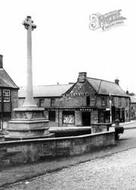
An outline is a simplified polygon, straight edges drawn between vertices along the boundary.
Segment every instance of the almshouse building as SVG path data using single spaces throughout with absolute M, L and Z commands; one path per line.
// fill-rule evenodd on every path
M 18 87 L 11 78 L 8 74 L 3 67 L 3 57 L 4 56 L 0 55 L 0 121 L 6 121 L 10 120 L 12 112 L 13 109 L 17 107 L 18 107 Z
M 50 126 L 89 126 L 96 123 L 106 123 L 113 122 L 119 118 L 120 122 L 129 121 L 129 115 L 130 97 L 123 91 L 119 85 L 119 80 L 115 80 L 115 82 L 112 82 L 100 79 L 93 78 L 87 77 L 87 72 L 80 72 L 78 77 L 77 82 L 63 85 L 58 84 L 56 85 L 46 85 L 34 87 L 34 97 L 37 104 L 38 105 L 45 108 L 45 114 L 46 118 L 50 120 Z M 20 87 L 19 96 L 19 104 L 22 105 L 25 95 L 25 89 Z

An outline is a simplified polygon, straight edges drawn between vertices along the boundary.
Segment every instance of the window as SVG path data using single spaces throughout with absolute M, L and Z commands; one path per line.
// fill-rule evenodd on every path
M 101 97 L 101 104 L 102 106 L 106 106 L 106 101 L 105 97 Z
M 63 111 L 63 123 L 66 124 L 74 124 L 75 122 L 75 118 L 74 111 Z
M 96 101 L 96 97 L 91 97 L 90 102 L 90 106 L 95 106 Z
M 126 107 L 130 106 L 129 105 L 129 100 L 130 99 L 126 98 Z
M 49 111 L 49 120 L 51 121 L 55 121 L 56 116 L 56 112 L 54 111 Z
M 90 96 L 87 96 L 86 99 L 86 106 L 90 106 Z
M 51 98 L 50 101 L 50 106 L 54 106 L 55 100 L 55 98 Z
M 6 89 L 3 89 L 3 102 L 10 102 L 10 90 Z
M 39 107 L 44 107 L 44 100 L 45 99 L 41 98 L 39 100 Z
M 118 103 L 120 108 L 122 105 L 122 100 L 123 99 L 119 98 L 119 102 Z

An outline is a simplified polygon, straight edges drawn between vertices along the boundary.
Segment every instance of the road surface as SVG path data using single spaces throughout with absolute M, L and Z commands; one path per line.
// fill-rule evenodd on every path
M 62 170 L 50 173 L 34 178 L 30 180 L 21 182 L 13 185 L 9 187 L 5 188 L 5 190 L 100 190 L 113 190 L 117 189 L 118 190 L 122 190 L 136 189 L 136 129 L 131 129 L 129 130 L 125 130 L 125 132 L 121 137 L 119 142 L 117 146 L 108 151 L 114 152 L 113 154 L 92 160 L 62 169 Z

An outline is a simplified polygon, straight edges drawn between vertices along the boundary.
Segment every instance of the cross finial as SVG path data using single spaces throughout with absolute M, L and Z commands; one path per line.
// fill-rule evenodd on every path
M 29 27 L 31 30 L 34 30 L 36 27 L 35 23 L 34 25 L 32 18 L 31 20 L 31 16 L 27 16 L 27 17 L 23 23 L 23 24 L 28 31 Z

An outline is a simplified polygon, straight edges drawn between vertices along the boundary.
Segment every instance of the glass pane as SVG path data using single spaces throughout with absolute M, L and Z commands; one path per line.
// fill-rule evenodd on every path
M 4 89 L 3 92 L 3 96 L 10 96 L 10 90 L 6 89 Z
M 63 112 L 63 123 L 68 124 L 74 124 L 75 120 L 74 116 L 74 112 L 69 111 L 67 112 Z
M 10 97 L 9 96 L 5 96 L 4 98 L 3 96 L 3 101 L 6 102 L 10 102 Z

